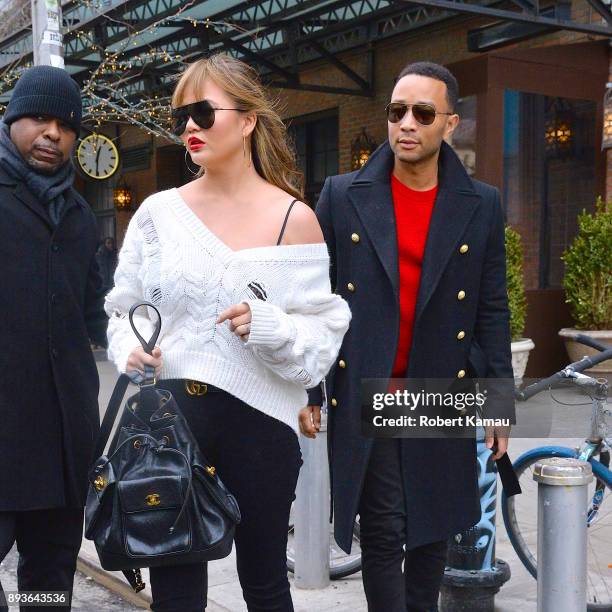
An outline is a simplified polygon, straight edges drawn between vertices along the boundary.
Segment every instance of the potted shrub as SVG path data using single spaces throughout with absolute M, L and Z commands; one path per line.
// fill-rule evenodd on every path
M 572 340 L 579 333 L 586 334 L 606 344 L 612 344 L 612 206 L 600 197 L 596 201 L 595 213 L 589 213 L 584 210 L 578 215 L 578 233 L 569 248 L 563 253 L 562 260 L 566 263 L 563 283 L 568 303 L 576 326 L 560 330 L 559 335 L 564 338 L 569 357 L 573 363 L 586 355 L 591 355 L 599 352 Z M 612 374 L 612 359 L 595 366 L 590 372 Z
M 506 226 L 505 231 L 506 265 L 506 276 L 510 316 L 512 362 L 515 384 L 520 385 L 526 369 L 529 353 L 535 346 L 532 340 L 523 337 L 527 304 L 525 294 L 525 288 L 523 272 L 523 253 L 522 240 L 520 234 L 510 226 Z

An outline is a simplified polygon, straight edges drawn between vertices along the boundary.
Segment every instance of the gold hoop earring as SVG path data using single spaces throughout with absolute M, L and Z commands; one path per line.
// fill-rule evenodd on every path
M 187 169 L 191 174 L 195 176 L 196 175 L 199 173 L 199 169 L 198 171 L 194 171 L 190 168 L 188 160 L 187 159 L 188 151 L 186 148 L 184 159 L 185 157 L 185 162 Z

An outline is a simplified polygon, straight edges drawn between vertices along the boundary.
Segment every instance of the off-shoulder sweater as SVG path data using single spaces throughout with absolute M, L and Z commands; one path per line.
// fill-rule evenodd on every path
M 109 355 L 121 373 L 125 371 L 129 354 L 138 344 L 129 324 L 128 311 L 135 302 L 145 300 L 154 304 L 162 315 L 162 327 L 158 342 L 162 352 L 163 365 L 160 378 L 184 378 L 209 383 L 226 391 L 253 407 L 284 422 L 298 432 L 297 414 L 307 403 L 306 389 L 316 386 L 327 373 L 336 357 L 351 317 L 348 305 L 341 297 L 331 292 L 329 277 L 329 255 L 325 243 L 271 246 L 233 250 L 212 233 L 187 205 L 175 188 L 151 196 L 144 201 L 130 221 L 119 256 L 114 287 L 106 297 L 105 309 L 110 318 L 108 327 Z M 229 330 L 229 321 L 216 324 L 219 314 L 231 305 L 243 302 L 251 307 L 252 321 L 248 341 L 244 341 Z M 154 328 L 151 320 L 141 308 L 134 319 L 142 336 L 148 339 Z

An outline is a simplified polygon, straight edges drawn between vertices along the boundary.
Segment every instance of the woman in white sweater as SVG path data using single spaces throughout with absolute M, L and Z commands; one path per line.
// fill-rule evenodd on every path
M 144 370 L 144 364 L 155 366 L 160 388 L 171 389 L 204 453 L 238 501 L 243 516 L 235 537 L 238 573 L 249 611 L 288 612 L 293 610 L 286 570 L 287 526 L 301 459 L 298 441 L 298 413 L 307 403 L 306 389 L 317 385 L 331 368 L 349 324 L 350 312 L 347 304 L 330 290 L 328 253 L 315 214 L 303 201 L 300 180 L 283 124 L 251 67 L 226 55 L 216 55 L 190 65 L 179 80 L 173 96 L 173 128 L 201 170 L 197 178 L 185 186 L 152 195 L 143 202 L 128 226 L 115 276 L 115 287 L 107 297 L 109 353 L 120 371 Z M 150 569 L 154 612 L 200 612 L 206 605 L 206 564 Z M 150 357 L 137 345 L 127 317 L 131 305 L 144 299 L 156 304 L 164 320 L 157 347 Z M 135 320 L 144 338 L 152 329 L 152 322 L 143 314 Z

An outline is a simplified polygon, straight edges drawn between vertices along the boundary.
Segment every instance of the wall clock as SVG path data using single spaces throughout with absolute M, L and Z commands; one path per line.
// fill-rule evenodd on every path
M 119 153 L 117 148 L 111 139 L 101 134 L 92 133 L 81 140 L 78 146 L 76 156 L 78 164 L 81 169 L 85 174 L 94 179 L 102 180 L 110 178 L 117 170 L 119 165 Z

